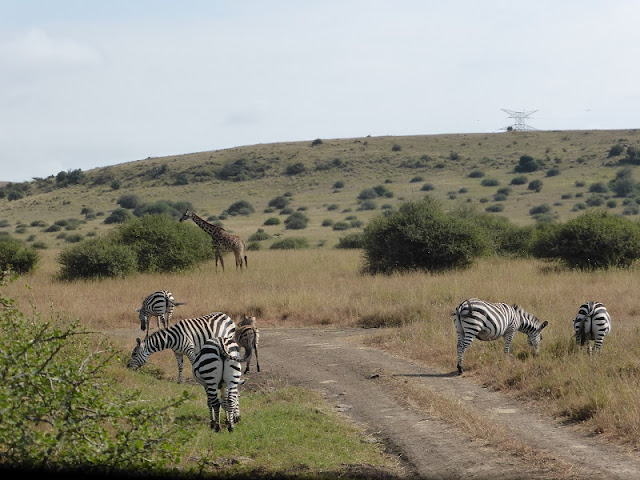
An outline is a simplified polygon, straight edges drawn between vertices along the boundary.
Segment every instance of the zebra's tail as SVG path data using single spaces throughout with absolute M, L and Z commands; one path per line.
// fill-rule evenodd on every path
M 588 343 L 589 339 L 587 330 L 586 328 L 587 318 L 586 316 L 582 318 L 582 320 L 580 324 L 580 337 L 581 345 L 583 346 Z
M 186 305 L 186 302 L 174 302 L 173 305 L 175 306 Z

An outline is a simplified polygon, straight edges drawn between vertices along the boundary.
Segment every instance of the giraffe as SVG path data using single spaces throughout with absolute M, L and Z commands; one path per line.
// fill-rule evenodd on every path
M 244 266 L 248 268 L 246 255 L 244 255 L 245 243 L 239 236 L 228 233 L 225 229 L 219 226 L 211 224 L 197 215 L 188 208 L 180 219 L 180 222 L 191 219 L 211 237 L 215 251 L 215 255 L 216 271 L 218 264 L 218 259 L 224 272 L 224 265 L 222 257 L 222 252 L 231 250 L 235 253 L 236 269 L 240 267 L 241 272 L 243 268 L 243 257 L 244 259 Z

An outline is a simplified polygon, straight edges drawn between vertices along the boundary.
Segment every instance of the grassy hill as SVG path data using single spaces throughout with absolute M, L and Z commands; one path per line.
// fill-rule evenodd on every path
M 440 199 L 447 210 L 463 205 L 505 216 L 518 225 L 535 223 L 530 211 L 537 206 L 559 221 L 566 221 L 594 204 L 618 214 L 635 214 L 636 199 L 615 198 L 612 191 L 601 193 L 592 199 L 591 185 L 600 182 L 607 185 L 623 167 L 638 168 L 623 162 L 628 148 L 640 147 L 640 130 L 593 131 L 549 131 L 355 138 L 347 139 L 317 139 L 312 141 L 254 145 L 221 150 L 147 159 L 86 171 L 76 185 L 59 182 L 55 171 L 50 177 L 28 182 L 26 197 L 9 201 L 7 195 L 0 200 L 0 230 L 31 242 L 40 242 L 51 248 L 63 248 L 68 241 L 100 234 L 113 226 L 104 224 L 104 220 L 118 205 L 118 199 L 124 194 L 136 194 L 145 204 L 164 200 L 190 202 L 201 217 L 219 216 L 236 201 L 247 201 L 256 210 L 252 214 L 223 217 L 222 226 L 246 239 L 260 227 L 273 236 L 262 244 L 265 249 L 276 239 L 302 235 L 314 246 L 333 247 L 340 237 L 365 225 L 374 216 L 385 210 L 395 209 L 404 201 L 421 198 L 427 193 Z M 289 211 L 302 211 L 310 220 L 305 230 L 286 230 L 284 224 L 264 226 L 265 219 L 276 216 L 283 222 L 287 215 L 278 210 L 269 211 L 269 201 L 283 195 L 290 199 Z M 522 174 L 514 171 L 523 155 L 531 156 L 542 166 L 538 171 Z M 71 231 L 45 232 L 54 221 L 78 219 L 81 224 Z M 358 198 L 363 191 L 382 186 L 387 194 L 364 202 Z M 532 180 L 543 181 L 539 193 L 527 188 Z M 355 225 L 347 230 L 333 230 L 337 221 Z M 513 177 L 526 176 L 526 184 L 512 185 Z M 617 155 L 611 155 L 612 147 L 618 147 Z M 501 188 L 508 193 L 496 197 Z

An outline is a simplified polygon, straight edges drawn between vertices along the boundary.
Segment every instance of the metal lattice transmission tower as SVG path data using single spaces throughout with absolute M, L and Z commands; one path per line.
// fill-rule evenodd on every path
M 505 109 L 500 109 L 509 115 L 509 118 L 516 119 L 513 125 L 507 127 L 503 127 L 502 130 L 529 131 L 537 129 L 525 123 L 525 120 L 534 113 L 539 110 L 525 111 L 516 111 Z

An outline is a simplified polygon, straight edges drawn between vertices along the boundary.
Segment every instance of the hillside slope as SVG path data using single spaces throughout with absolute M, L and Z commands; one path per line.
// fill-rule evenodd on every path
M 0 230 L 32 242 L 41 242 L 52 248 L 64 247 L 69 235 L 44 230 L 55 221 L 78 218 L 82 223 L 73 231 L 83 237 L 97 235 L 113 226 L 104 224 L 104 218 L 118 206 L 118 199 L 125 194 L 136 194 L 145 204 L 159 201 L 190 202 L 197 213 L 204 217 L 219 216 L 234 202 L 246 201 L 255 209 L 253 214 L 222 217 L 226 229 L 246 238 L 261 228 L 272 236 L 270 241 L 287 236 L 304 236 L 313 245 L 333 246 L 342 235 L 360 228 L 381 211 L 397 208 L 403 201 L 421 198 L 427 193 L 440 199 L 446 209 L 468 206 L 504 216 L 520 226 L 533 223 L 532 209 L 563 222 L 593 206 L 607 208 L 615 214 L 636 215 L 637 204 L 633 198 L 615 198 L 611 191 L 592 193 L 593 183 L 608 184 L 623 167 L 638 168 L 624 161 L 626 152 L 640 147 L 640 130 L 617 130 L 613 131 L 550 131 L 387 137 L 369 137 L 255 145 L 222 150 L 146 159 L 82 172 L 78 183 L 66 185 L 57 178 L 67 171 L 27 183 L 25 197 L 9 201 L 6 195 L 0 199 Z M 279 210 L 269 209 L 269 202 L 280 195 L 290 199 L 289 211 L 300 211 L 310 219 L 305 230 L 286 230 L 283 223 L 264 226 L 265 219 L 276 217 L 282 221 L 288 216 Z M 540 167 L 536 172 L 518 173 L 515 169 L 523 155 L 532 157 Z M 375 188 L 384 194 L 364 201 L 363 191 Z M 528 189 L 529 183 L 536 180 L 543 182 L 539 191 Z M 511 184 L 514 177 L 524 177 L 524 184 Z M 618 147 L 617 155 L 611 156 L 612 147 Z M 337 222 L 345 229 L 334 229 Z

